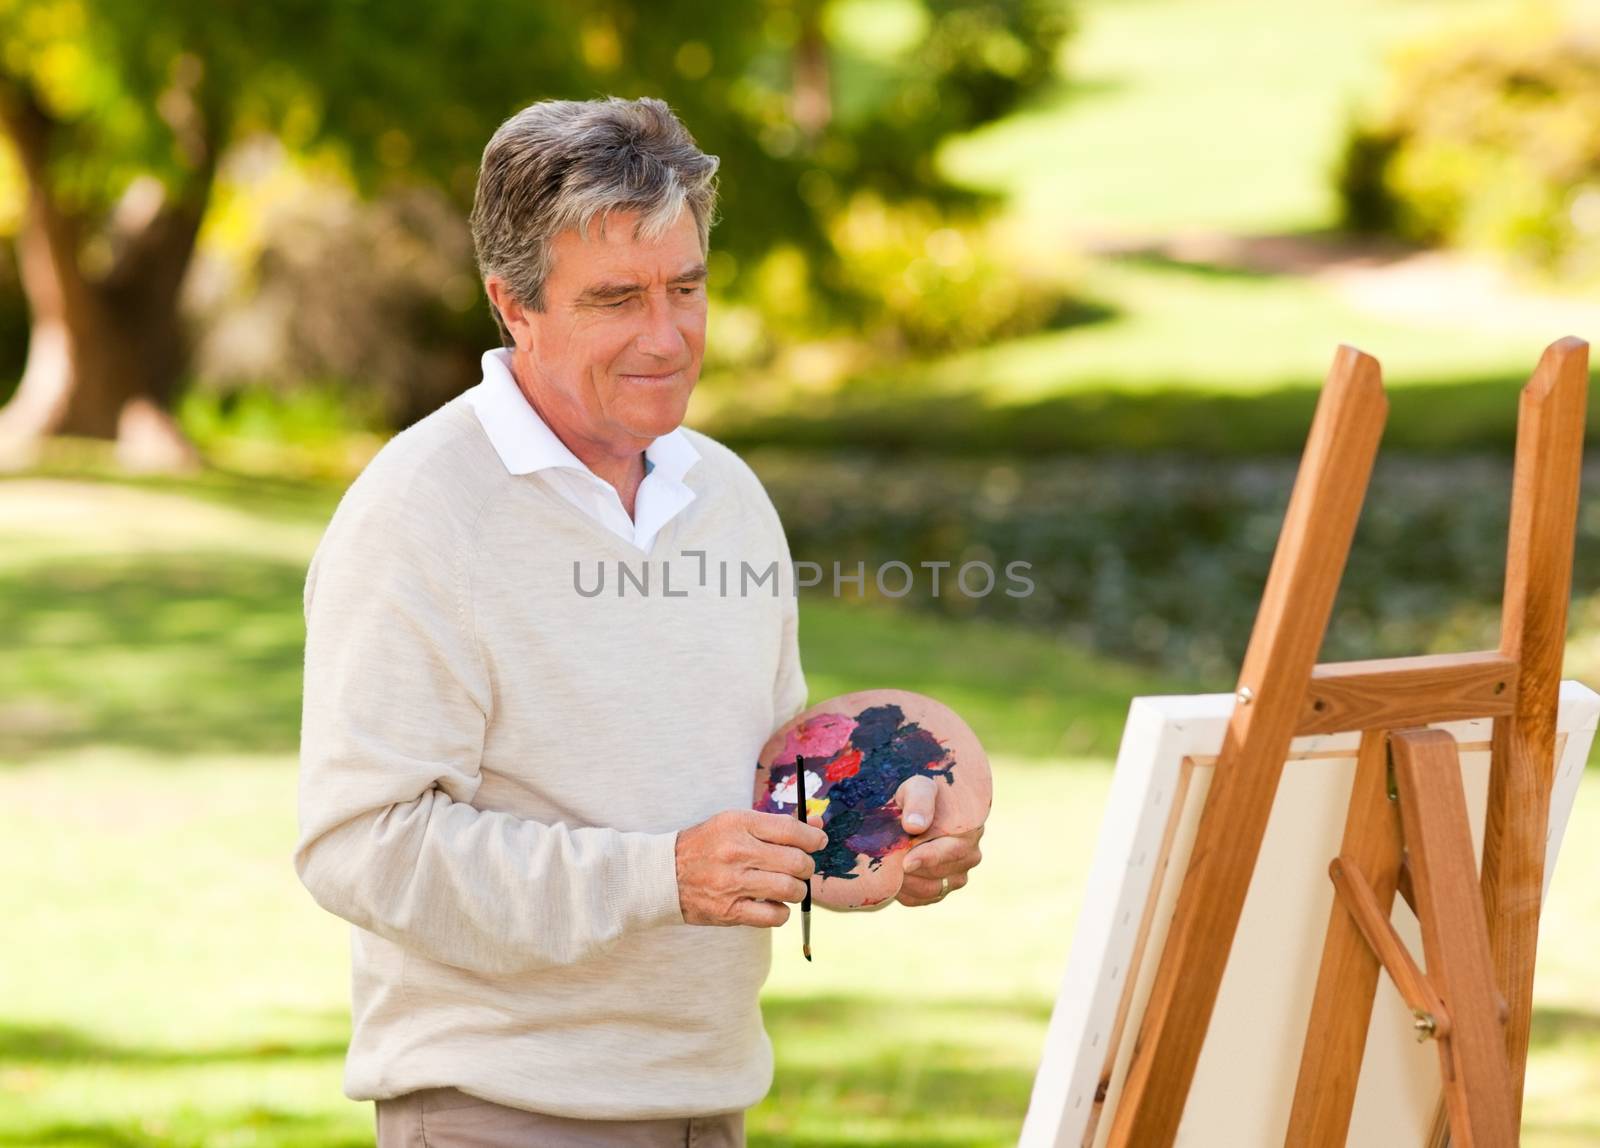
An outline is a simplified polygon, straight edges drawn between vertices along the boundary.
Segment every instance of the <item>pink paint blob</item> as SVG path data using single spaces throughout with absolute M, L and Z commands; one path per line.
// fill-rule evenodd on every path
M 844 748 L 856 726 L 855 720 L 848 715 L 839 713 L 822 713 L 816 715 L 789 731 L 782 749 L 772 764 L 793 764 L 799 755 L 810 759 L 829 759 Z

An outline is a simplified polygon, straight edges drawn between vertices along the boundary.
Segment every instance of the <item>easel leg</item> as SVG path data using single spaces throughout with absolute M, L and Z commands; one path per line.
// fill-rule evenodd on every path
M 1519 1114 L 1531 1023 L 1533 990 L 1561 670 L 1568 610 L 1588 384 L 1588 345 L 1570 336 L 1547 347 L 1520 400 L 1500 650 L 1520 663 L 1516 711 L 1495 721 L 1483 850 L 1482 887 L 1498 981 L 1509 1007 L 1509 1020 L 1504 1035 Z
M 1455 740 L 1442 730 L 1418 729 L 1395 732 L 1391 737 L 1403 828 L 1421 928 L 1428 980 L 1447 1003 L 1451 1020 L 1450 1037 L 1440 1043 L 1441 1068 L 1453 1144 L 1458 1148 L 1510 1148 L 1518 1142 L 1516 1098 L 1500 1020 L 1500 1002 Z
M 1332 906 L 1285 1144 L 1294 1148 L 1342 1148 L 1346 1143 L 1380 968 L 1378 959 L 1353 919 L 1336 897 Z M 1394 899 L 1401 860 L 1398 808 L 1388 795 L 1388 744 L 1384 730 L 1364 733 L 1358 754 L 1352 795 L 1340 855 L 1352 859 L 1369 878 L 1381 913 L 1388 915 Z

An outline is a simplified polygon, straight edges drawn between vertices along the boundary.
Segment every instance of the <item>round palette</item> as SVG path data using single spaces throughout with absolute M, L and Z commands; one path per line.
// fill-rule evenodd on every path
M 797 815 L 797 759 L 804 758 L 809 813 L 820 813 L 829 840 L 826 848 L 814 855 L 818 873 L 812 884 L 814 902 L 836 909 L 870 907 L 895 897 L 901 887 L 903 854 L 913 843 L 969 831 L 984 823 L 992 802 L 992 781 L 988 760 L 975 734 L 952 709 L 927 696 L 903 690 L 876 689 L 837 696 L 815 704 L 778 729 L 763 747 L 755 769 L 754 808 L 762 812 Z M 932 826 L 914 838 L 904 833 L 895 796 L 904 782 L 915 776 L 930 776 L 939 788 Z

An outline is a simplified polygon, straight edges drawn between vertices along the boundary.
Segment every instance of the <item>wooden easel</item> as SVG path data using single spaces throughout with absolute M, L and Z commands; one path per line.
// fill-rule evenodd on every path
M 1380 966 L 1418 1016 L 1418 1035 L 1438 1041 L 1444 1098 L 1430 1143 L 1493 1148 L 1517 1143 L 1532 1006 L 1532 992 L 1587 395 L 1587 343 L 1571 336 L 1548 346 L 1521 396 L 1500 646 L 1497 650 L 1315 665 L 1348 552 L 1387 410 L 1377 361 L 1341 345 L 1321 395 L 1237 686 L 1237 700 L 1205 804 L 1110 1134 L 1114 1147 L 1170 1145 L 1176 1136 L 1292 737 L 1357 729 L 1363 733 L 1343 844 L 1329 869 L 1336 888 L 1286 1142 L 1291 1147 L 1345 1145 Z M 1474 855 L 1455 741 L 1427 724 L 1481 717 L 1494 718 L 1481 873 Z M 1410 902 L 1421 922 L 1427 973 L 1421 972 L 1388 921 L 1396 891 Z

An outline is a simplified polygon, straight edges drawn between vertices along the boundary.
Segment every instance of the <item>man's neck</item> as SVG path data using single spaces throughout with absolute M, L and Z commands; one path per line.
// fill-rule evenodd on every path
M 634 517 L 636 495 L 645 475 L 644 456 L 642 450 L 620 458 L 610 454 L 604 454 L 592 459 L 586 458 L 575 448 L 571 448 L 592 472 L 615 488 L 630 519 Z
M 629 517 L 633 518 L 637 491 L 646 473 L 644 447 L 633 447 L 619 452 L 608 445 L 564 432 L 560 422 L 539 401 L 533 389 L 525 383 L 513 364 L 512 373 L 519 389 L 539 417 L 590 471 L 615 488 Z

